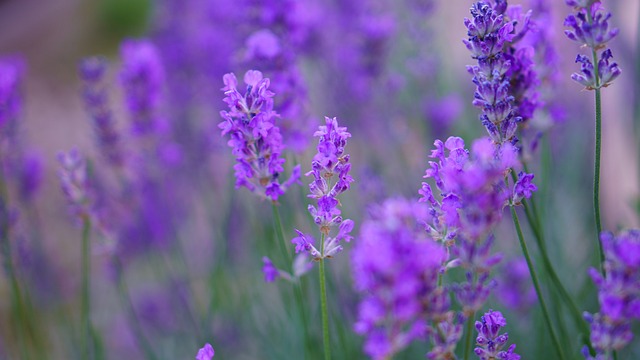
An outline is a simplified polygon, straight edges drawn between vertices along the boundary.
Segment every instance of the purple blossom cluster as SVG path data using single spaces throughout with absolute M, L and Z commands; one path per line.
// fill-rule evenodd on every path
M 445 143 L 437 139 L 431 156 L 435 161 L 431 161 L 424 177 L 433 179 L 439 194 L 434 195 L 431 185 L 425 182 L 422 185 L 420 201 L 426 203 L 431 218 L 426 224 L 431 237 L 442 242 L 451 251 L 453 259 L 449 261 L 447 267 L 460 266 L 467 270 L 466 282 L 454 287 L 459 302 L 463 305 L 464 313 L 469 316 L 480 309 L 488 298 L 495 283 L 489 277 L 490 270 L 501 260 L 501 255 L 491 253 L 491 247 L 493 240 L 491 233 L 502 217 L 502 211 L 505 206 L 518 204 L 524 198 L 528 198 L 536 188 L 531 182 L 533 175 L 521 172 L 512 189 L 508 188 L 505 178 L 512 169 L 518 165 L 518 151 L 510 142 L 498 146 L 486 137 L 475 141 L 471 151 L 465 149 L 464 141 L 457 137 L 449 137 Z
M 312 161 L 312 169 L 305 175 L 313 176 L 313 180 L 309 185 L 310 193 L 307 197 L 316 199 L 317 206 L 309 205 L 308 209 L 316 224 L 319 228 L 324 240 L 323 248 L 319 252 L 313 244 L 313 239 L 296 229 L 298 236 L 291 241 L 296 245 L 296 253 L 305 251 L 309 253 L 314 260 L 319 260 L 332 257 L 343 249 L 341 241 L 349 242 L 352 238 L 350 234 L 354 226 L 353 220 L 343 218 L 339 208 L 340 202 L 337 197 L 349 189 L 351 184 L 354 180 L 350 174 L 351 166 L 349 161 L 350 157 L 345 151 L 347 140 L 351 136 L 346 127 L 340 127 L 336 118 L 325 117 L 325 123 L 313 134 L 320 139 L 317 146 L 317 152 Z M 330 238 L 331 229 L 338 226 L 338 233 Z
M 450 341 L 457 342 L 462 331 L 446 319 L 453 320 L 449 314 L 449 293 L 438 284 L 438 275 L 448 256 L 444 247 L 425 233 L 423 223 L 429 215 L 427 208 L 416 202 L 398 198 L 387 200 L 371 211 L 370 218 L 363 222 L 358 243 L 354 248 L 352 254 L 352 264 L 355 286 L 364 296 L 358 307 L 358 318 L 354 328 L 356 332 L 366 336 L 364 351 L 374 359 L 385 359 L 402 350 L 413 340 L 424 338 L 428 332 L 429 322 L 434 321 L 435 327 L 428 333 L 437 334 L 439 328 L 447 335 L 447 339 L 435 338 L 434 343 L 438 348 L 433 348 L 433 359 L 444 359 L 444 353 L 451 355 L 455 345 L 451 346 Z
M 572 74 L 571 78 L 589 90 L 599 89 L 608 86 L 620 75 L 621 71 L 617 64 L 611 61 L 612 57 L 611 49 L 606 49 L 606 44 L 618 34 L 619 30 L 608 25 L 612 14 L 606 11 L 599 0 L 578 1 L 574 0 L 566 0 L 567 5 L 574 7 L 577 12 L 566 17 L 564 25 L 569 28 L 564 32 L 568 38 L 592 50 L 593 59 L 578 53 L 575 62 L 581 64 L 581 72 Z M 599 59 L 595 59 L 599 51 L 602 51 Z M 597 60 L 597 64 L 592 63 Z
M 516 347 L 513 343 L 506 351 L 502 350 L 508 341 L 508 333 L 500 334 L 500 330 L 507 325 L 506 320 L 499 311 L 490 310 L 481 317 L 481 321 L 476 321 L 475 327 L 479 334 L 475 341 L 477 346 L 474 350 L 475 354 L 482 360 L 500 359 L 503 360 L 520 360 L 521 356 L 514 352 Z
M 3 147 L 8 138 L 15 132 L 16 123 L 21 112 L 22 108 L 22 98 L 20 92 L 20 88 L 24 70 L 24 65 L 19 58 L 9 57 L 0 58 L 0 135 L 2 138 Z M 5 152 L 4 148 L 2 151 Z
M 606 260 L 604 265 L 605 275 L 600 274 L 596 269 L 590 269 L 590 274 L 598 289 L 598 297 L 600 305 L 600 312 L 594 315 L 585 312 L 585 317 L 591 325 L 591 342 L 596 352 L 596 359 L 608 359 L 612 351 L 616 351 L 621 349 L 631 342 L 633 335 L 631 328 L 632 320 L 640 320 L 640 230 L 629 230 L 616 235 L 605 231 L 601 235 Z M 585 354 L 587 358 L 592 359 L 586 350 Z
M 531 10 L 525 13 L 520 6 L 508 5 L 506 1 L 497 1 L 493 7 L 490 3 L 481 1 L 473 4 L 471 8 L 472 19 L 464 18 L 469 38 L 463 42 L 471 52 L 473 58 L 478 61 L 478 65 L 468 66 L 469 73 L 473 75 L 473 82 L 477 86 L 473 104 L 483 110 L 480 119 L 494 142 L 501 144 L 507 142 L 515 143 L 518 124 L 526 122 L 533 117 L 534 113 L 541 105 L 537 88 L 539 81 L 534 59 L 535 49 L 525 44 L 517 44 L 529 33 Z
M 212 346 L 208 343 L 206 343 L 198 352 L 195 358 L 197 360 L 212 360 L 215 354 L 215 352 Z
M 285 183 L 280 183 L 280 175 L 284 170 L 283 165 L 285 161 L 280 155 L 284 147 L 279 128 L 275 121 L 280 117 L 273 109 L 273 93 L 269 89 L 270 82 L 268 78 L 263 78 L 261 71 L 249 70 L 244 77 L 246 88 L 244 94 L 239 91 L 236 76 L 232 73 L 224 76 L 225 85 L 222 89 L 225 95 L 224 101 L 229 107 L 229 111 L 222 111 L 220 114 L 224 120 L 218 125 L 222 130 L 222 135 L 230 134 L 228 144 L 233 150 L 236 160 L 235 170 L 237 187 L 244 187 L 264 198 L 268 198 L 275 202 L 293 184 L 299 181 L 300 171 L 299 165 L 295 167 L 290 178 Z

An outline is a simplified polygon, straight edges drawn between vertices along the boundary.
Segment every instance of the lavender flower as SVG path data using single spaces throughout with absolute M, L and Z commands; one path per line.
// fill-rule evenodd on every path
M 83 60 L 79 66 L 79 74 L 84 83 L 83 92 L 83 96 L 85 107 L 93 120 L 96 138 L 102 155 L 109 165 L 118 168 L 123 165 L 124 159 L 120 144 L 120 137 L 116 128 L 108 100 L 104 77 L 106 70 L 106 60 L 100 57 L 91 57 Z
M 294 258 L 292 269 L 292 273 L 276 268 L 272 261 L 267 257 L 263 257 L 263 266 L 262 270 L 264 278 L 267 283 L 276 281 L 279 278 L 292 282 L 298 281 L 297 280 L 312 268 L 312 264 L 309 260 L 309 257 L 307 253 L 300 253 Z
M 578 13 L 569 15 L 565 20 L 564 26 L 569 27 L 565 32 L 566 36 L 570 39 L 592 49 L 594 58 L 590 59 L 587 57 L 579 54 L 576 59 L 576 63 L 581 63 L 581 72 L 572 74 L 571 78 L 582 85 L 588 90 L 598 89 L 609 86 L 620 74 L 621 72 L 616 62 L 610 62 L 613 56 L 610 49 L 607 49 L 602 52 L 598 61 L 597 74 L 592 61 L 595 61 L 597 52 L 606 48 L 606 43 L 613 39 L 620 31 L 616 28 L 610 28 L 608 20 L 613 16 L 604 9 L 599 1 L 576 1 L 568 0 L 566 4 L 576 7 Z
M 214 357 L 215 353 L 215 352 L 212 346 L 208 343 L 206 343 L 205 346 L 200 349 L 199 350 L 195 358 L 197 360 L 210 360 Z
M 126 98 L 126 102 L 131 118 L 133 135 L 145 137 L 157 130 L 159 120 L 157 112 L 160 104 L 162 86 L 165 76 L 164 69 L 157 48 L 147 39 L 130 40 L 125 41 L 121 44 L 120 51 L 123 63 L 120 75 Z
M 317 206 L 309 205 L 308 209 L 323 236 L 326 236 L 323 251 L 318 251 L 303 233 L 297 230 L 299 236 L 291 241 L 296 244 L 296 253 L 306 250 L 316 261 L 325 258 L 331 258 L 342 250 L 341 240 L 348 242 L 353 238 L 349 233 L 353 230 L 354 224 L 352 220 L 342 218 L 337 197 L 350 188 L 350 184 L 354 181 L 350 174 L 351 165 L 349 162 L 350 156 L 344 152 L 347 140 L 351 135 L 345 127 L 340 127 L 336 118 L 325 117 L 325 125 L 320 126 L 313 136 L 319 137 L 317 152 L 312 161 L 312 170 L 308 172 L 307 176 L 313 175 L 314 179 L 309 185 L 310 193 L 307 197 L 317 199 Z M 331 229 L 338 226 L 338 233 L 333 237 L 329 237 Z
M 502 349 L 508 341 L 508 333 L 501 334 L 499 333 L 502 327 L 506 326 L 506 320 L 499 311 L 490 310 L 481 317 L 481 321 L 476 321 L 475 327 L 479 334 L 476 340 L 477 347 L 473 350 L 476 354 L 482 360 L 498 359 L 511 360 L 518 360 L 522 357 L 514 352 L 516 345 L 512 344 L 505 352 Z
M 77 149 L 73 149 L 67 153 L 61 153 L 57 156 L 61 167 L 58 174 L 61 182 L 62 190 L 66 198 L 72 213 L 78 218 L 83 219 L 90 217 L 92 209 L 92 200 L 89 188 L 86 165 L 86 161 L 81 156 Z
M 600 305 L 600 313 L 593 315 L 585 313 L 585 317 L 591 325 L 591 342 L 597 353 L 608 356 L 611 351 L 619 350 L 626 346 L 632 339 L 631 324 L 632 320 L 640 320 L 640 230 L 628 230 L 615 237 L 612 233 L 602 232 L 601 237 L 606 260 L 604 264 L 605 272 L 604 276 L 594 269 L 590 269 L 590 274 L 598 289 L 598 297 Z
M 274 282 L 279 275 L 279 270 L 274 266 L 272 262 L 269 258 L 265 256 L 262 260 L 263 260 L 263 266 L 262 270 L 264 275 L 265 282 Z
M 237 87 L 237 80 L 234 74 L 226 74 L 223 79 L 226 86 L 222 88 L 225 94 L 224 102 L 229 106 L 230 111 L 221 111 L 221 115 L 224 120 L 219 124 L 223 135 L 230 134 L 229 146 L 233 148 L 237 163 L 234 167 L 236 176 L 236 187 L 245 187 L 262 197 L 269 198 L 273 201 L 277 201 L 279 196 L 283 195 L 288 187 L 299 181 L 300 171 L 299 166 L 295 167 L 290 178 L 285 182 L 281 184 L 279 179 L 280 175 L 284 170 L 283 165 L 285 161 L 281 156 L 283 146 L 279 128 L 275 123 L 278 116 L 273 109 L 273 94 L 269 89 L 270 81 L 258 71 L 250 70 L 244 75 L 244 81 L 247 86 L 244 94 L 240 93 Z
M 360 240 L 353 250 L 352 257 L 352 265 L 355 287 L 365 296 L 359 304 L 358 319 L 355 325 L 355 332 L 366 336 L 364 351 L 374 359 L 385 359 L 402 350 L 415 339 L 422 338 L 426 335 L 429 321 L 442 318 L 449 310 L 449 297 L 443 288 L 437 285 L 438 274 L 447 258 L 446 250 L 426 233 L 422 224 L 429 215 L 426 208 L 415 202 L 402 199 L 389 199 L 373 210 L 370 218 L 363 223 L 360 234 Z
M 24 65 L 21 59 L 10 57 L 0 58 L 0 131 L 3 143 L 15 130 L 15 122 L 19 116 L 22 108 L 22 98 L 20 95 L 20 88 L 24 70 Z

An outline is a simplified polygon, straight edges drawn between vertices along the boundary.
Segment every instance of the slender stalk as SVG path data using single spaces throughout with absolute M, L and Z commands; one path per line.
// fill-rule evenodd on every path
M 280 249 L 283 254 L 283 260 L 289 265 L 291 270 L 292 265 L 292 261 L 291 256 L 287 248 L 288 245 L 285 239 L 280 215 L 279 210 L 275 202 L 272 205 L 273 214 L 275 225 L 276 234 L 279 241 L 279 245 Z
M 90 300 L 90 283 L 91 273 L 90 248 L 91 248 L 90 239 L 91 221 L 88 216 L 83 218 L 82 243 L 81 276 L 82 276 L 81 283 L 81 352 L 83 360 L 92 358 L 91 353 L 91 337 Z
M 467 320 L 465 332 L 465 341 L 463 357 L 464 360 L 468 360 L 469 358 L 470 351 L 472 346 L 472 336 L 471 334 L 473 330 L 473 326 L 475 319 L 475 312 L 472 312 L 468 319 Z
M 524 238 L 517 214 L 514 206 L 511 206 L 511 211 L 512 217 L 523 253 L 527 263 L 532 281 L 541 307 L 548 330 L 560 359 L 564 360 L 565 358 L 562 348 L 555 333 L 547 307 L 544 300 L 537 276 L 526 244 Z
M 323 257 L 319 263 L 319 274 L 321 297 L 321 301 L 322 323 L 323 333 L 324 355 L 325 360 L 331 360 L 330 348 L 329 327 L 327 304 L 326 287 L 325 280 L 325 265 Z M 322 256 L 324 257 L 324 247 L 325 237 L 324 232 L 321 236 L 321 248 Z

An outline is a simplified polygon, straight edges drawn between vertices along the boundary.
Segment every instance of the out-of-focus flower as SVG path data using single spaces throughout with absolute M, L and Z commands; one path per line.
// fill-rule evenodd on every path
M 265 282 L 272 282 L 276 280 L 279 275 L 279 273 L 278 269 L 274 266 L 272 262 L 269 258 L 265 256 L 262 260 L 263 260 L 263 266 L 262 271 L 264 275 L 264 278 Z
M 591 325 L 591 343 L 598 354 L 607 354 L 612 351 L 620 350 L 632 340 L 631 324 L 632 320 L 640 320 L 640 230 L 628 230 L 615 236 L 608 232 L 602 232 L 601 237 L 605 258 L 604 268 L 606 273 L 603 277 L 596 269 L 590 269 L 590 274 L 598 289 L 598 297 L 600 305 L 600 313 L 593 315 L 585 313 L 585 317 Z
M 358 242 L 352 253 L 352 264 L 355 287 L 365 296 L 359 304 L 358 319 L 355 325 L 355 332 L 366 336 L 364 351 L 374 359 L 385 359 L 403 349 L 416 338 L 423 338 L 427 334 L 428 322 L 434 319 L 439 319 L 449 311 L 449 296 L 445 290 L 437 284 L 438 274 L 447 257 L 446 250 L 425 232 L 422 223 L 428 215 L 424 206 L 415 202 L 402 199 L 389 199 L 372 211 L 371 217 L 363 223 Z
M 215 352 L 212 346 L 208 343 L 206 343 L 198 352 L 195 358 L 197 360 L 210 360 L 214 358 Z
M 270 81 L 258 71 L 250 70 L 244 75 L 244 81 L 247 86 L 244 94 L 240 93 L 235 74 L 226 74 L 223 78 L 225 85 L 222 89 L 225 95 L 224 101 L 229 107 L 229 111 L 220 111 L 223 121 L 218 125 L 222 130 L 222 135 L 230 134 L 228 145 L 233 148 L 233 153 L 236 157 L 235 173 L 237 187 L 244 187 L 257 194 L 276 202 L 279 196 L 283 195 L 288 187 L 299 181 L 300 171 L 298 165 L 294 168 L 291 177 L 284 183 L 280 184 L 280 175 L 284 170 L 283 165 L 286 160 L 280 156 L 283 149 L 282 138 L 279 128 L 275 123 L 278 116 L 273 109 L 273 94 L 269 89 Z
M 77 149 L 73 149 L 67 153 L 59 153 L 58 158 L 60 165 L 60 170 L 58 174 L 61 182 L 62 190 L 70 207 L 72 213 L 80 219 L 85 219 L 91 216 L 92 206 L 92 201 L 89 186 L 85 159 L 80 154 Z

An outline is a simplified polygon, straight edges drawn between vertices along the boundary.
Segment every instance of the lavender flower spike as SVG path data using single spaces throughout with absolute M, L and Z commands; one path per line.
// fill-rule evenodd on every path
M 269 89 L 270 82 L 268 78 L 263 78 L 261 71 L 249 70 L 244 77 L 244 81 L 247 86 L 245 92 L 241 93 L 238 89 L 237 79 L 233 73 L 224 75 L 223 79 L 225 85 L 222 89 L 225 95 L 224 102 L 230 107 L 229 111 L 220 111 L 223 121 L 218 125 L 222 130 L 222 135 L 230 134 L 228 145 L 233 148 L 233 153 L 236 157 L 235 173 L 236 177 L 236 187 L 245 187 L 262 197 L 277 201 L 279 196 L 283 195 L 288 187 L 299 181 L 300 173 L 299 165 L 295 167 L 290 178 L 285 183 L 280 183 L 280 175 L 284 170 L 283 165 L 285 161 L 281 156 L 283 148 L 282 136 L 276 122 L 279 116 L 273 109 L 273 94 Z
M 123 165 L 124 159 L 121 149 L 119 135 L 114 122 L 111 110 L 108 103 L 107 92 L 104 80 L 106 69 L 106 59 L 99 57 L 91 57 L 82 60 L 79 66 L 79 74 L 84 83 L 83 90 L 83 98 L 87 111 L 90 115 L 94 123 L 95 133 L 102 155 L 109 165 L 119 168 Z
M 308 240 L 308 236 L 297 230 L 299 236 L 293 239 L 292 243 L 296 244 L 296 252 L 305 251 L 309 253 L 315 261 L 324 258 L 331 258 L 342 250 L 341 240 L 348 242 L 353 238 L 350 234 L 354 226 L 353 220 L 343 219 L 339 208 L 340 202 L 336 197 L 349 189 L 351 184 L 354 180 L 350 174 L 351 165 L 349 162 L 350 156 L 344 152 L 347 141 L 351 136 L 345 127 L 340 127 L 336 118 L 325 117 L 325 125 L 320 126 L 313 136 L 319 137 L 317 152 L 312 161 L 312 170 L 305 174 L 315 178 L 309 185 L 310 193 L 307 197 L 317 199 L 317 206 L 309 205 L 308 209 L 318 227 L 325 238 L 324 246 L 320 251 Z M 329 237 L 332 228 L 338 226 L 338 231 L 335 236 Z
M 214 358 L 215 352 L 212 346 L 208 343 L 206 343 L 205 346 L 200 349 L 199 350 L 195 358 L 197 360 L 210 360 Z
M 68 153 L 61 153 L 57 156 L 61 166 L 59 174 L 62 189 L 69 205 L 72 213 L 80 219 L 84 219 L 91 216 L 92 204 L 92 200 L 89 191 L 86 166 L 86 160 L 82 158 L 77 149 L 73 149 Z
M 506 320 L 501 313 L 497 311 L 490 310 L 481 317 L 481 321 L 476 321 L 475 327 L 479 334 L 476 340 L 477 347 L 473 350 L 481 360 L 503 359 L 501 360 L 520 360 L 520 355 L 514 353 L 516 345 L 512 344 L 505 352 L 502 349 L 508 341 L 508 333 L 501 334 L 499 333 L 502 327 L 506 326 Z

